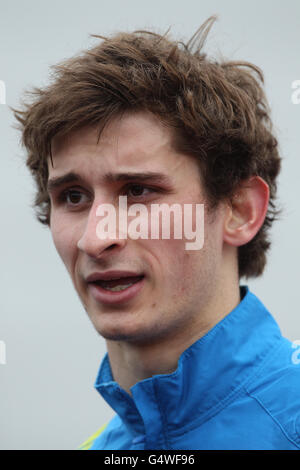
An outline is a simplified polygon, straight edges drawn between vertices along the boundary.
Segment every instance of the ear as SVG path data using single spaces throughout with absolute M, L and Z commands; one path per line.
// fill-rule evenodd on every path
M 249 242 L 257 233 L 263 224 L 268 207 L 269 199 L 269 186 L 260 176 L 255 176 L 242 183 L 237 191 L 234 195 L 228 207 L 227 213 L 224 222 L 224 235 L 223 240 L 228 244 L 232 246 L 240 246 Z

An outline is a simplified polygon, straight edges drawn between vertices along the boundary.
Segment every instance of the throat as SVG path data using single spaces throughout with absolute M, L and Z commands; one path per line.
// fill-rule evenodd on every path
M 107 340 L 107 348 L 113 376 L 115 381 L 131 396 L 130 389 L 137 383 L 145 379 L 150 378 L 158 374 L 171 374 L 177 369 L 180 352 L 167 350 L 160 348 L 156 348 L 155 345 L 139 346 L 126 342 L 113 341 Z

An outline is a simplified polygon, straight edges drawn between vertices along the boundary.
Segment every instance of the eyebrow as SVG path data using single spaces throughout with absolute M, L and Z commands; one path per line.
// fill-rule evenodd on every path
M 140 182 L 145 182 L 150 181 L 154 183 L 162 184 L 171 185 L 171 179 L 166 175 L 161 173 L 153 172 L 138 172 L 116 173 L 112 173 L 108 172 L 100 179 L 105 183 L 111 183 L 134 180 Z M 84 179 L 78 174 L 74 172 L 70 172 L 61 176 L 50 178 L 47 183 L 47 191 L 50 193 L 64 185 L 70 183 L 84 183 Z

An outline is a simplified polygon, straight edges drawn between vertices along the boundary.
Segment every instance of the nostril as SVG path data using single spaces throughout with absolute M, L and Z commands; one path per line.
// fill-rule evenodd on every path
M 117 243 L 116 245 L 115 243 L 111 245 L 106 248 L 106 250 L 110 250 L 114 248 L 115 247 L 117 247 Z

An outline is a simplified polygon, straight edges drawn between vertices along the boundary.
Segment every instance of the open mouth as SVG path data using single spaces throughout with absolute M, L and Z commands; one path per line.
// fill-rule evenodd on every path
M 138 283 L 140 280 L 144 278 L 144 274 L 140 276 L 135 276 L 119 278 L 120 279 L 102 280 L 94 281 L 93 284 L 97 285 L 108 291 L 113 292 L 118 292 L 123 291 L 130 287 L 134 284 Z
M 91 273 L 86 279 L 89 293 L 98 303 L 113 306 L 123 305 L 141 295 L 144 290 L 146 281 L 146 275 L 143 273 L 120 271 L 115 270 L 115 271 L 99 273 Z

